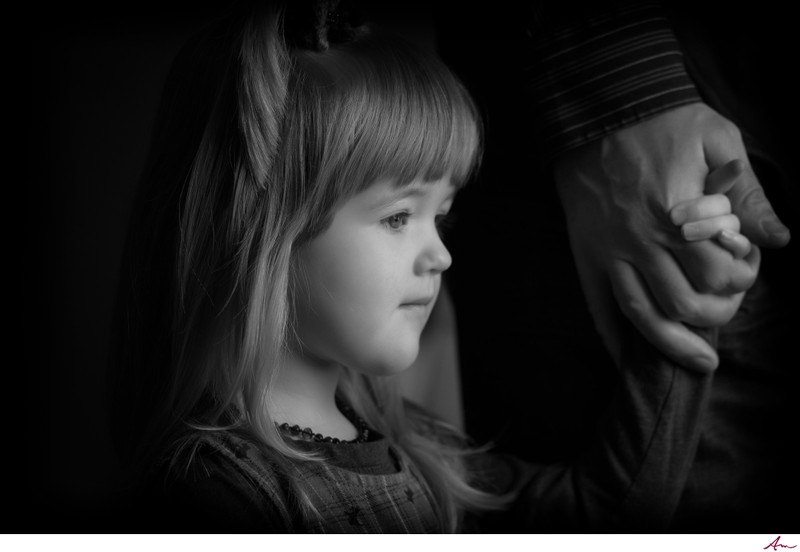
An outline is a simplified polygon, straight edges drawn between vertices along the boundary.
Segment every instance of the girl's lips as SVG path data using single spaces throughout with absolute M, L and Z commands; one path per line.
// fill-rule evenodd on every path
M 426 307 L 432 302 L 433 298 L 432 296 L 415 299 L 402 303 L 399 307 Z

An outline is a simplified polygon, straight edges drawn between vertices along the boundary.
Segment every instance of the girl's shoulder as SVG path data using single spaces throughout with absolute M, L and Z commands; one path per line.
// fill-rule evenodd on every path
M 289 488 L 283 484 L 278 470 L 254 443 L 230 431 L 205 431 L 192 437 L 185 453 L 178 456 L 171 466 L 163 470 L 158 487 L 159 501 L 169 513 L 170 532 L 186 530 L 192 532 L 287 532 L 291 528 L 293 516 L 288 505 Z

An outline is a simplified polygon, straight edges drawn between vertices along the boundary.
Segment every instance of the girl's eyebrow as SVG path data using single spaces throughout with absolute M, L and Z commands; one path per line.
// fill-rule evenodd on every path
M 376 198 L 371 207 L 377 210 L 389 207 L 402 200 L 411 197 L 413 198 L 425 196 L 426 192 L 424 185 L 415 185 L 410 185 L 404 186 L 401 188 L 393 189 L 387 193 L 381 193 L 380 197 Z
M 425 196 L 429 192 L 429 188 L 427 184 L 411 184 L 395 190 L 378 201 L 376 207 L 380 208 L 392 205 L 392 204 L 404 199 L 411 197 L 413 198 Z M 452 189 L 444 199 L 444 202 L 454 198 L 458 190 L 455 187 L 451 186 Z

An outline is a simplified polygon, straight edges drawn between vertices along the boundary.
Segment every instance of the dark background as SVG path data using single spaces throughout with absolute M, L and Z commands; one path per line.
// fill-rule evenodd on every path
M 192 11 L 130 3 L 103 10 L 87 6 L 54 7 L 34 16 L 39 26 L 29 52 L 30 116 L 28 123 L 28 165 L 33 168 L 34 182 L 28 191 L 34 214 L 27 240 L 35 240 L 26 247 L 36 266 L 25 283 L 32 286 L 34 305 L 25 309 L 33 318 L 26 339 L 32 362 L 26 373 L 30 395 L 21 406 L 27 444 L 22 459 L 28 477 L 15 483 L 22 487 L 25 504 L 20 520 L 26 532 L 103 532 L 112 518 L 112 491 L 119 481 L 118 465 L 111 447 L 106 411 L 110 398 L 106 392 L 110 331 L 118 272 L 131 201 L 145 158 L 162 84 L 177 48 L 213 11 L 196 8 Z

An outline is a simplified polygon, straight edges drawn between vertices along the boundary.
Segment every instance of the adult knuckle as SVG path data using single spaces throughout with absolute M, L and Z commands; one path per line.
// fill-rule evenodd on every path
M 647 307 L 644 301 L 633 296 L 626 296 L 620 300 L 620 307 L 625 314 L 632 320 L 641 320 L 647 311 Z
M 666 308 L 668 317 L 685 322 L 696 322 L 701 314 L 699 306 L 694 300 L 687 298 L 674 298 L 672 301 L 668 302 Z
M 736 140 L 741 140 L 742 135 L 740 130 L 738 126 L 732 122 L 728 120 L 724 120 L 722 123 L 722 130 L 726 133 L 732 138 Z
M 746 189 L 739 202 L 743 205 L 752 206 L 757 206 L 766 202 L 766 198 L 763 189 L 760 185 L 752 185 Z

